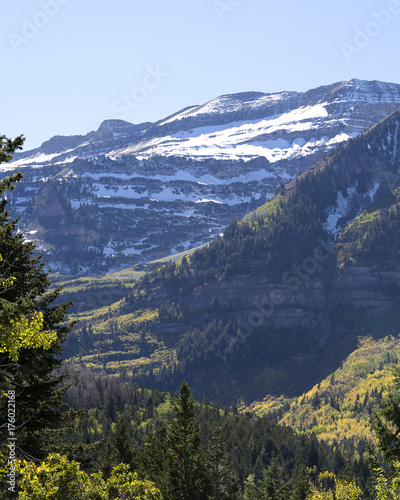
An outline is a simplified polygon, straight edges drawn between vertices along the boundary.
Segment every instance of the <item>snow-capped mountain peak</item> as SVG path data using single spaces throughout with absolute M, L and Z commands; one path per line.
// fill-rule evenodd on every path
M 50 252 L 52 263 L 63 272 L 95 272 L 160 257 L 201 244 L 220 232 L 231 219 L 241 217 L 266 201 L 282 183 L 286 183 L 340 143 L 358 135 L 400 107 L 400 85 L 390 83 L 352 79 L 303 92 L 282 92 L 274 93 L 250 92 L 222 95 L 202 105 L 190 106 L 156 123 L 133 124 L 120 120 L 105 120 L 98 129 L 83 136 L 53 137 L 39 148 L 16 155 L 13 163 L 2 167 L 3 177 L 11 171 L 23 170 L 24 179 L 13 200 L 14 207 L 21 215 L 26 228 L 34 233 L 41 247 Z

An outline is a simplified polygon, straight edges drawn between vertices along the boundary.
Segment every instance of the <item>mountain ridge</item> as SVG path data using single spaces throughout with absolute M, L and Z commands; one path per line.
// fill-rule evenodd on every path
M 19 170 L 24 171 L 24 179 L 10 203 L 28 234 L 48 256 L 51 268 L 62 274 L 97 274 L 160 258 L 201 245 L 213 239 L 234 219 L 240 219 L 270 199 L 276 191 L 333 149 L 337 145 L 357 135 L 400 107 L 400 85 L 351 79 L 304 92 L 226 94 L 200 106 L 190 107 L 154 124 L 147 123 L 135 125 L 119 120 L 105 120 L 98 129 L 84 136 L 56 137 L 47 141 L 38 149 L 16 155 L 13 163 L 3 169 L 1 176 Z M 45 207 L 51 207 L 52 218 Z
M 111 316 L 98 310 L 90 321 L 94 329 L 93 345 L 84 359 L 93 363 L 93 352 L 102 352 L 109 334 L 113 336 L 113 355 L 109 358 L 111 370 L 118 370 L 117 356 L 124 356 L 125 367 L 136 382 L 175 389 L 178 380 L 187 379 L 199 399 L 205 396 L 232 402 L 243 397 L 252 402 L 269 394 L 299 395 L 335 369 L 347 355 L 355 349 L 360 335 L 398 335 L 398 298 L 400 294 L 400 172 L 399 127 L 399 110 L 368 131 L 338 147 L 331 156 L 320 160 L 308 171 L 279 192 L 271 202 L 242 221 L 231 222 L 221 237 L 177 263 L 172 262 L 143 277 L 123 299 L 111 307 Z M 139 349 L 136 357 L 120 349 L 118 339 Z M 78 346 L 81 333 L 78 328 L 74 342 Z M 325 224 L 333 215 L 335 224 Z M 68 357 L 79 351 L 71 350 Z M 143 343 L 137 343 L 138 335 Z
M 300 99 L 300 102 L 296 102 L 296 106 L 301 107 L 321 103 L 330 95 L 338 93 L 347 87 L 353 89 L 353 99 L 359 101 L 364 100 L 368 102 L 378 90 L 385 90 L 390 96 L 389 102 L 396 102 L 400 105 L 398 97 L 399 84 L 376 81 L 365 81 L 356 79 L 346 81 L 318 87 L 305 92 L 288 91 L 276 92 L 271 94 L 259 92 L 245 92 L 234 94 L 224 94 L 201 105 L 188 106 L 164 119 L 159 120 L 153 123 L 149 122 L 134 124 L 119 119 L 107 119 L 102 122 L 97 131 L 90 132 L 84 136 L 57 136 L 45 142 L 39 147 L 33 150 L 15 154 L 15 161 L 28 157 L 33 153 L 44 149 L 52 143 L 54 138 L 65 140 L 70 139 L 74 142 L 79 139 L 81 141 L 80 146 L 89 140 L 98 138 L 101 133 L 108 129 L 111 133 L 117 133 L 121 128 L 125 129 L 127 136 L 138 131 L 144 131 L 144 138 L 151 138 L 160 135 L 160 128 L 169 123 L 175 121 L 179 122 L 176 128 L 181 127 L 180 130 L 185 130 L 192 127 L 192 122 L 185 124 L 188 119 L 200 115 L 218 115 L 214 125 L 218 125 L 235 122 L 237 117 L 250 109 L 259 109 L 253 118 L 262 118 L 273 116 L 275 110 L 283 105 L 291 105 L 293 100 Z M 260 99 L 256 106 L 246 106 L 250 101 Z M 228 101 L 228 104 L 218 105 L 221 101 Z M 251 94 L 256 99 L 246 100 Z M 200 112 L 205 108 L 208 112 Z M 188 117 L 194 109 L 195 113 Z M 370 99 L 365 95 L 371 94 Z M 109 153 L 113 152 L 112 146 Z M 270 100 L 272 106 L 268 106 Z

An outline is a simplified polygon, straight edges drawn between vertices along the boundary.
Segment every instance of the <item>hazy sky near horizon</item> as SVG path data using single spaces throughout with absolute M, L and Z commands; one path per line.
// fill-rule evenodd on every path
M 96 129 L 104 119 L 122 119 L 135 123 L 159 120 L 189 105 L 204 103 L 222 94 L 246 91 L 277 92 L 284 90 L 302 91 L 319 86 L 353 78 L 388 81 L 400 84 L 400 0 L 339 0 L 329 2 L 321 0 L 171 0 L 20 0 L 3 2 L 0 20 L 0 49 L 3 76 L 0 82 L 0 135 L 14 137 L 22 133 L 27 137 L 25 150 L 34 148 L 53 136 L 83 134 Z

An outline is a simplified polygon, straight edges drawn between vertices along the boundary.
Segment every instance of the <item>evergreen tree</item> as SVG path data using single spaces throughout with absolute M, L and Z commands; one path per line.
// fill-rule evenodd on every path
M 144 476 L 156 483 L 162 492 L 168 491 L 168 481 L 166 472 L 167 470 L 167 459 L 168 455 L 167 446 L 167 430 L 164 425 L 153 434 L 149 434 L 147 437 L 144 448 L 141 454 L 141 470 Z
M 247 500 L 286 500 L 290 497 L 288 484 L 283 481 L 282 472 L 278 466 L 278 461 L 275 455 L 273 455 L 268 466 L 264 470 L 263 475 L 263 479 L 260 485 L 256 485 L 256 480 L 254 475 L 249 476 L 248 480 L 246 481 L 244 498 Z
M 292 496 L 292 500 L 306 500 L 307 497 L 310 491 L 310 474 L 306 466 L 302 464 L 295 478 Z
M 99 461 L 100 469 L 105 477 L 110 477 L 113 467 L 123 464 L 129 465 L 132 469 L 136 468 L 137 463 L 135 450 L 132 443 L 132 440 L 129 429 L 129 425 L 124 417 L 121 417 L 114 429 L 112 437 L 108 441 Z
M 374 429 L 378 439 L 378 445 L 383 454 L 385 462 L 400 461 L 400 368 L 396 368 L 394 372 L 395 377 L 392 388 L 384 402 L 384 408 L 375 414 Z
M 224 443 L 222 438 L 220 429 L 216 428 L 210 440 L 207 450 L 208 454 L 207 459 L 210 488 L 209 500 L 234 500 L 239 498 L 238 485 L 233 470 L 228 463 L 228 457 L 224 447 Z
M 272 457 L 269 464 L 264 471 L 263 481 L 259 489 L 261 493 L 260 499 L 265 500 L 287 500 L 288 496 L 288 486 L 285 484 L 280 476 L 280 472 L 278 468 L 278 461 L 277 457 L 273 456 Z
M 111 474 L 114 462 L 114 452 L 111 440 L 106 442 L 106 446 L 101 455 L 99 461 L 99 469 L 105 478 L 109 478 Z
M 132 440 L 129 429 L 128 424 L 124 417 L 121 417 L 115 428 L 113 435 L 113 441 L 112 443 L 114 451 L 116 461 L 116 465 L 124 463 L 132 467 L 134 463 L 135 457 L 135 452 L 132 444 Z
M 188 385 L 185 381 L 181 386 L 176 401 L 175 410 L 176 418 L 169 428 L 167 438 L 167 448 L 168 452 L 166 473 L 168 483 L 165 497 L 170 500 L 200 500 L 207 499 L 208 488 L 207 481 L 207 474 L 204 454 L 201 446 L 201 442 L 199 426 L 195 419 L 195 405 Z
M 2 135 L 0 138 L 0 164 L 5 163 L 9 163 L 13 159 L 13 155 L 17 149 L 22 149 L 24 140 L 25 140 L 22 135 L 13 140 L 9 139 Z
M 60 355 L 63 343 L 73 324 L 65 324 L 65 315 L 70 303 L 52 305 L 61 290 L 49 290 L 50 283 L 40 256 L 34 256 L 35 248 L 34 243 L 26 241 L 23 233 L 18 232 L 17 219 L 12 219 L 9 212 L 6 208 L 7 200 L 5 196 L 21 178 L 20 173 L 0 182 L 0 254 L 2 258 L 2 275 L 12 278 L 12 286 L 3 289 L 0 299 L 0 325 L 3 330 L 9 328 L 10 321 L 20 318 L 41 317 L 44 332 L 52 332 L 53 340 L 48 348 L 24 348 L 19 351 L 17 362 L 6 351 L 2 356 L 0 364 L 3 368 L 0 374 L 0 389 L 7 390 L 12 389 L 16 391 L 16 417 L 18 455 L 30 459 L 40 459 L 45 457 L 49 451 L 63 450 L 61 437 L 77 415 L 74 411 L 65 412 L 61 411 L 63 395 L 68 388 L 62 384 L 62 376 L 53 375 L 54 370 L 61 365 Z M 12 153 L 22 145 L 22 138 L 11 141 L 2 137 L 0 141 L 0 161 L 10 161 Z M 1 414 L 5 415 L 5 408 L 0 408 Z M 2 406 L 6 403 L 2 397 Z

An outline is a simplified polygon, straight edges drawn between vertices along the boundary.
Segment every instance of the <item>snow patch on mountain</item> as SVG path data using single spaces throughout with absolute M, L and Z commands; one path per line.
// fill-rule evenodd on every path
M 342 227 L 339 223 L 340 220 L 344 219 L 348 216 L 350 205 L 354 196 L 357 191 L 357 187 L 355 186 L 347 190 L 347 195 L 345 198 L 340 190 L 337 194 L 336 206 L 327 208 L 327 219 L 323 226 L 324 230 L 328 231 L 330 233 L 336 238 L 338 234 Z
M 374 184 L 374 186 L 367 192 L 367 196 L 372 202 L 374 199 L 375 195 L 377 192 L 380 186 L 380 182 L 376 181 Z
M 298 94 L 294 92 L 291 93 L 285 92 L 273 94 L 261 94 L 249 92 L 244 98 L 243 94 L 234 94 L 224 95 L 210 101 L 203 105 L 190 107 L 180 113 L 173 115 L 169 118 L 160 122 L 159 125 L 164 125 L 174 121 L 181 120 L 185 118 L 200 117 L 204 115 L 217 115 L 223 113 L 227 114 L 237 112 L 245 106 L 251 109 L 255 109 L 264 107 L 281 100 L 287 98 L 289 94 Z
M 199 127 L 192 130 L 184 131 L 138 143 L 109 153 L 114 157 L 134 154 L 138 154 L 140 158 L 148 158 L 154 156 L 182 156 L 196 158 L 217 158 L 227 160 L 251 159 L 262 155 L 272 163 L 298 155 L 303 150 L 304 155 L 311 154 L 308 150 L 311 146 L 307 147 L 307 142 L 303 137 L 291 142 L 283 138 L 273 139 L 266 139 L 282 130 L 288 133 L 303 132 L 318 128 L 318 121 L 329 116 L 324 102 L 313 106 L 305 106 L 267 119 L 236 122 L 223 125 Z
M 340 190 L 337 194 L 336 206 L 327 208 L 327 219 L 323 226 L 324 229 L 330 233 L 336 238 L 339 232 L 344 226 L 340 221 L 344 221 L 347 225 L 357 218 L 368 203 L 372 202 L 380 186 L 380 182 L 376 181 L 371 189 L 365 195 L 360 195 L 357 190 L 357 186 L 354 186 L 348 189 L 345 198 Z M 348 221 L 349 216 L 353 211 L 353 217 Z M 356 213 L 354 214 L 355 205 L 357 205 Z

